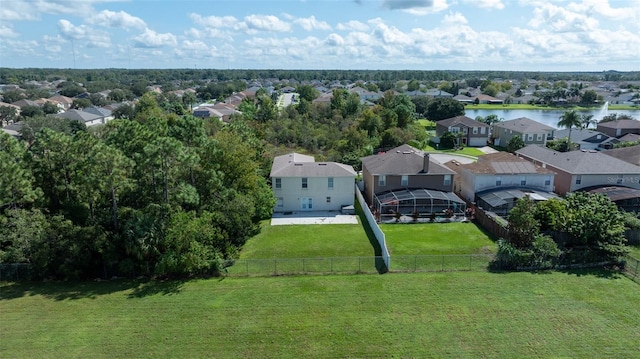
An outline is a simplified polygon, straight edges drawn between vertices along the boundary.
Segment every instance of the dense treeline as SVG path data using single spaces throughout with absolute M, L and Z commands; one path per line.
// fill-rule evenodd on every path
M 17 140 L 0 132 L 0 263 L 29 263 L 35 276 L 41 278 L 82 278 L 98 276 L 171 275 L 208 275 L 220 271 L 226 259 L 232 258 L 247 239 L 259 230 L 259 221 L 270 216 L 275 201 L 266 180 L 262 147 L 250 128 L 234 125 L 224 127 L 192 117 L 163 111 L 152 94 L 146 94 L 139 101 L 132 120 L 113 120 L 97 131 L 57 131 L 46 125 L 37 131 L 30 142 Z
M 359 81 L 394 82 L 407 80 L 428 81 L 445 81 L 483 79 L 513 79 L 517 80 L 532 79 L 547 81 L 557 81 L 562 80 L 585 81 L 607 80 L 614 81 L 640 81 L 640 72 L 619 72 L 615 71 L 595 72 L 544 72 L 522 71 L 481 71 L 435 70 L 424 71 L 416 70 L 288 70 L 268 69 L 264 70 L 236 69 L 223 70 L 217 69 L 56 69 L 30 68 L 26 69 L 0 68 L 0 84 L 17 84 L 29 81 L 51 81 L 61 79 L 87 84 L 95 82 L 116 88 L 113 84 L 124 84 L 129 85 L 138 81 L 145 81 L 151 84 L 163 84 L 175 81 L 201 83 L 210 81 L 221 82 L 236 80 L 272 79 L 285 80 L 312 81 L 310 80 L 353 82 Z

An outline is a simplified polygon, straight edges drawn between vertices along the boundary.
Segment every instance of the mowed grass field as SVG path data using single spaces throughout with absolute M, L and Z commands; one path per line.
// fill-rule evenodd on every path
M 349 256 L 375 256 L 374 250 L 362 225 L 356 224 L 283 225 L 271 226 L 269 221 L 263 221 L 260 233 L 247 241 L 240 252 L 240 259 L 296 258 L 340 257 Z
M 449 272 L 372 275 L 350 275 L 214 279 L 183 282 L 113 282 L 0 284 L 0 357 L 6 358 L 278 358 L 638 358 L 640 351 L 640 286 L 623 276 L 604 272 L 528 273 Z
M 467 223 L 454 222 L 450 223 L 384 224 L 380 226 L 385 235 L 387 246 L 391 255 L 438 255 L 461 254 L 478 254 L 495 253 L 496 245 L 488 233 L 474 223 Z

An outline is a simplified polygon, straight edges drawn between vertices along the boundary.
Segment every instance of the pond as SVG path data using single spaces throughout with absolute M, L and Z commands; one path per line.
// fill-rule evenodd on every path
M 478 116 L 482 116 L 485 117 L 494 113 L 499 118 L 505 120 L 511 120 L 522 117 L 526 117 L 533 120 L 558 129 L 557 123 L 560 121 L 560 116 L 566 111 L 562 110 L 485 110 L 477 110 L 466 108 L 465 115 L 470 118 L 474 119 Z M 580 114 L 593 115 L 595 119 L 599 120 L 606 115 L 614 113 L 628 115 L 636 119 L 640 119 L 640 110 L 609 110 L 605 107 L 601 108 L 602 109 L 578 111 Z

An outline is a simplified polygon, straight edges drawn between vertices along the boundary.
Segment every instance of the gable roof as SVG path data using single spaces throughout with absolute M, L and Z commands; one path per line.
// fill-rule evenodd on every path
M 444 174 L 454 174 L 456 173 L 433 158 L 429 158 L 429 164 L 428 173 L 423 173 L 424 163 L 424 156 L 429 154 L 409 145 L 405 144 L 383 153 L 369 156 L 362 158 L 362 163 L 372 175 L 421 175 Z
M 315 162 L 314 157 L 293 152 L 289 154 L 275 157 L 272 166 L 270 177 L 355 177 L 356 173 L 352 166 L 335 162 Z
M 104 117 L 97 115 L 91 113 L 75 109 L 72 109 L 56 115 L 58 117 L 78 121 L 82 123 L 88 122 Z
M 502 128 L 515 131 L 521 133 L 536 133 L 547 132 L 555 130 L 554 128 L 525 117 L 515 119 L 506 121 L 499 122 L 493 125 L 498 128 Z
M 597 124 L 597 127 L 616 129 L 620 128 L 621 129 L 640 129 L 640 121 L 636 120 L 614 120 L 616 121 L 601 122 Z
M 449 127 L 453 125 L 460 124 L 464 125 L 468 127 L 490 127 L 486 123 L 480 122 L 463 115 L 464 116 L 458 116 L 438 121 L 437 121 L 436 125 L 441 125 L 447 127 Z
M 602 143 L 612 139 L 613 138 L 598 131 L 586 129 L 577 129 L 573 128 L 571 132 L 571 141 L 576 142 Z M 562 129 L 554 131 L 554 137 L 557 139 L 561 139 L 569 137 L 569 129 Z
M 478 174 L 501 174 L 505 175 L 528 174 L 555 174 L 552 170 L 539 166 L 527 160 L 507 152 L 499 152 L 480 156 L 479 157 L 477 162 L 466 164 L 460 164 L 461 168 L 470 172 Z
M 607 155 L 599 151 L 581 151 L 559 152 L 551 150 L 547 148 L 535 145 L 529 145 L 515 152 L 540 162 L 545 163 L 572 174 L 631 174 L 640 175 L 640 167 Z
M 634 145 L 636 146 L 625 147 L 608 150 L 601 152 L 606 155 L 611 156 L 624 161 L 635 165 L 640 166 L 640 145 Z
M 619 138 L 618 139 L 619 142 L 635 142 L 640 140 L 640 134 L 629 133 Z
M 91 107 L 84 108 L 83 111 L 86 112 L 103 117 L 107 117 L 112 116 L 112 111 L 104 108 L 102 108 L 95 106 L 89 106 Z

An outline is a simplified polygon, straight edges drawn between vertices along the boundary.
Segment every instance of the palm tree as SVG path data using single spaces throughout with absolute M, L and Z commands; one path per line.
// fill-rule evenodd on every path
M 581 128 L 586 129 L 587 129 L 593 124 L 597 124 L 597 119 L 594 118 L 594 115 L 588 114 L 586 114 L 581 116 Z
M 574 110 L 565 111 L 560 117 L 558 124 L 559 127 L 569 128 L 569 132 L 568 145 L 570 151 L 571 149 L 571 133 L 573 127 L 580 127 L 582 123 L 582 119 L 580 115 Z

